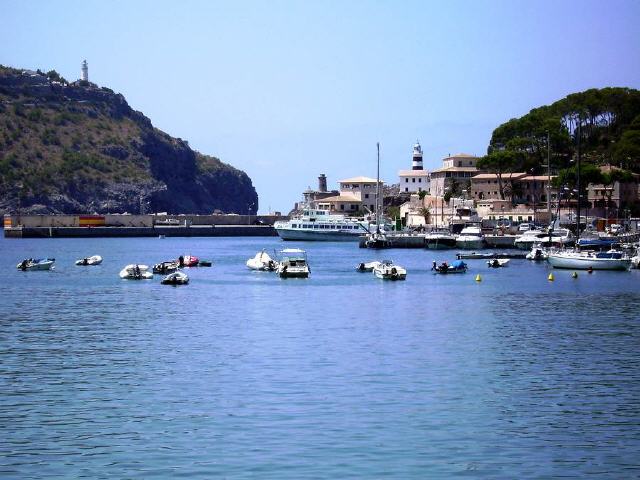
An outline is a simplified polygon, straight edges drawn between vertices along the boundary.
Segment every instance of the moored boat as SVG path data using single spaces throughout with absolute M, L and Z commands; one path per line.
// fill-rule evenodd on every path
M 252 258 L 246 261 L 246 265 L 249 269 L 261 271 L 275 271 L 277 268 L 277 262 L 273 260 L 264 249 L 259 252 Z
M 120 278 L 125 279 L 138 280 L 145 279 L 149 279 L 153 278 L 153 273 L 148 271 L 149 267 L 147 265 L 137 264 L 129 264 L 122 269 L 119 274 Z
M 548 257 L 548 261 L 554 268 L 584 270 L 628 270 L 631 265 L 631 259 L 621 252 L 615 251 L 601 252 L 579 251 L 562 251 L 549 253 Z
M 328 211 L 309 208 L 304 208 L 301 214 L 293 217 L 289 220 L 274 222 L 274 228 L 282 240 L 331 241 L 358 241 L 359 237 L 369 232 L 375 227 L 375 223 L 362 218 L 350 217 L 343 214 L 332 214 Z
M 435 231 L 428 233 L 425 237 L 425 244 L 426 248 L 431 249 L 439 250 L 455 248 L 457 243 L 456 244 L 456 239 L 450 232 L 446 231 Z
M 38 259 L 28 258 L 17 264 L 17 268 L 23 271 L 28 271 L 49 270 L 54 268 L 55 259 L 51 258 L 46 258 Z
M 98 255 L 93 255 L 95 256 L 87 257 L 75 261 L 75 265 L 80 266 L 87 266 L 100 265 L 103 261 L 102 257 Z
M 154 274 L 167 274 L 175 272 L 178 268 L 178 262 L 171 260 L 169 261 L 165 261 L 154 265 L 152 270 Z
M 495 258 L 491 260 L 489 260 L 486 262 L 489 268 L 499 268 L 508 266 L 510 259 L 505 259 Z
M 199 262 L 199 258 L 191 255 L 186 255 L 184 256 L 180 256 L 178 259 L 178 265 L 180 268 L 185 267 L 194 267 L 198 266 Z
M 406 278 L 407 272 L 405 268 L 399 265 L 394 264 L 391 260 L 384 260 L 373 268 L 373 274 L 378 278 L 386 280 L 405 280 Z
M 310 272 L 305 251 L 300 249 L 285 249 L 280 252 L 280 258 L 276 271 L 281 278 L 306 278 L 309 276 Z
M 189 283 L 189 277 L 184 273 L 180 271 L 176 271 L 167 275 L 161 280 L 161 284 L 166 285 L 185 285 Z
M 449 274 L 466 273 L 468 268 L 466 263 L 461 260 L 456 260 L 450 264 L 445 261 L 439 265 L 434 261 L 432 266 L 432 270 L 439 274 Z
M 456 243 L 457 247 L 464 249 L 481 249 L 484 245 L 484 241 L 480 227 L 476 226 L 468 226 L 463 228 L 459 235 L 458 235 L 456 239 Z
M 372 272 L 376 266 L 380 265 L 382 263 L 379 261 L 372 261 L 370 262 L 363 262 L 361 263 L 356 266 L 356 270 L 360 272 Z

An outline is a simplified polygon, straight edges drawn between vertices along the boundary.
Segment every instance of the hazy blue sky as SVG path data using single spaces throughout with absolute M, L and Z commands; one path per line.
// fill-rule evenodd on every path
M 16 67 L 55 69 L 68 79 L 79 78 L 81 60 L 88 59 L 90 80 L 124 94 L 131 106 L 145 113 L 158 128 L 189 141 L 191 146 L 248 172 L 259 194 L 261 213 L 270 208 L 287 211 L 308 185 L 315 186 L 318 173 L 326 173 L 332 188 L 338 179 L 358 175 L 375 176 L 375 142 L 381 142 L 382 176 L 386 182 L 397 182 L 397 170 L 410 167 L 411 147 L 417 137 L 424 147 L 426 168 L 436 168 L 449 152 L 484 153 L 493 129 L 504 121 L 574 92 L 594 87 L 615 86 L 640 87 L 640 1 L 300 1 L 296 2 L 122 1 L 1 1 L 0 63 Z

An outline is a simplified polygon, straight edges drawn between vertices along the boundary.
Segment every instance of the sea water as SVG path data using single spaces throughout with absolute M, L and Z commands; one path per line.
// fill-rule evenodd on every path
M 489 269 L 483 260 L 469 260 L 470 272 L 459 275 L 433 275 L 431 261 L 454 260 L 454 251 L 402 250 L 370 251 L 351 243 L 283 242 L 276 238 L 1 239 L 0 244 L 0 283 L 3 291 L 0 324 L 0 478 L 381 478 L 632 478 L 640 475 L 640 271 L 579 273 L 555 270 L 555 281 L 548 281 L 549 265 L 513 259 L 507 268 Z M 117 273 L 128 263 L 155 263 L 189 254 L 214 261 L 212 268 L 191 268 L 189 286 L 161 286 L 159 277 L 144 281 L 121 280 Z M 307 250 L 311 271 L 309 279 L 280 279 L 273 273 L 248 271 L 244 262 L 259 251 L 295 246 Z M 390 258 L 409 270 L 406 282 L 383 281 L 353 268 L 362 261 Z M 21 272 L 15 265 L 25 257 L 56 257 L 55 271 Z M 98 253 L 105 258 L 101 266 L 76 267 L 73 260 Z

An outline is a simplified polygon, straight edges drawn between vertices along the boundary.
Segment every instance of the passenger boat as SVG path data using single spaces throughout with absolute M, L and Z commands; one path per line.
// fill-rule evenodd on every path
M 582 270 L 628 270 L 631 265 L 631 259 L 621 252 L 612 250 L 605 252 L 577 251 L 562 251 L 549 253 L 548 257 L 548 261 L 554 268 L 558 268 Z
M 493 268 L 499 268 L 508 266 L 510 259 L 505 259 L 495 258 L 491 260 L 488 260 L 487 263 L 488 267 Z
M 246 264 L 249 269 L 261 271 L 275 271 L 277 268 L 277 262 L 273 260 L 264 249 L 262 251 L 257 253 L 254 257 L 246 261 Z
M 356 270 L 360 272 L 371 272 L 373 271 L 375 267 L 379 266 L 381 263 L 380 261 L 373 261 L 369 262 L 363 262 L 359 264 L 356 266 Z
M 176 271 L 167 275 L 161 280 L 161 284 L 166 285 L 185 285 L 189 283 L 189 277 L 184 273 L 180 271 Z
M 439 274 L 451 274 L 466 273 L 468 268 L 466 263 L 461 260 L 456 260 L 450 264 L 445 261 L 438 266 L 434 260 L 432 267 L 432 270 Z
M 178 262 L 171 260 L 169 261 L 165 261 L 154 265 L 152 270 L 154 274 L 167 274 L 175 272 L 178 268 Z
M 309 208 L 305 208 L 300 215 L 285 221 L 276 221 L 273 226 L 282 240 L 329 241 L 358 241 L 359 236 L 369 233 L 371 229 L 376 227 L 374 223 L 362 218 L 351 217 L 341 214 L 332 214 L 328 211 Z
M 468 226 L 463 228 L 459 235 L 458 235 L 456 239 L 456 243 L 457 247 L 464 249 L 481 249 L 484 245 L 484 241 L 481 230 L 479 226 Z
M 449 231 L 435 231 L 428 233 L 425 237 L 425 244 L 426 248 L 435 250 L 450 249 L 456 247 L 456 237 L 452 235 Z
M 391 260 L 384 260 L 378 263 L 378 265 L 374 266 L 373 271 L 374 275 L 378 278 L 388 280 L 405 280 L 407 273 L 406 269 L 399 265 L 395 265 Z
M 24 271 L 51 270 L 54 266 L 55 259 L 51 258 L 34 259 L 30 258 L 24 260 L 17 264 L 17 268 Z
M 285 249 L 280 252 L 280 258 L 276 271 L 281 278 L 306 278 L 309 276 L 310 272 L 305 251 L 300 249 Z
M 147 265 L 137 264 L 129 264 L 121 270 L 119 274 L 120 278 L 125 279 L 139 280 L 144 279 L 149 279 L 153 278 L 153 273 L 148 271 L 149 267 Z
M 97 255 L 95 255 L 90 257 L 86 257 L 82 259 L 76 260 L 75 265 L 80 266 L 88 266 L 97 265 L 101 264 L 103 260 L 101 256 Z

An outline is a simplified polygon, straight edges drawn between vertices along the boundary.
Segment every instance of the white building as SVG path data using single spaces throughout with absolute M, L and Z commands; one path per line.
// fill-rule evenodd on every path
M 468 154 L 460 153 L 443 159 L 443 164 L 442 168 L 432 171 L 430 177 L 430 189 L 432 194 L 440 196 L 444 195 L 453 182 L 456 182 L 464 188 L 470 181 L 472 177 L 479 173 L 476 165 L 478 158 Z
M 376 209 L 377 201 L 377 180 L 369 177 L 359 176 L 339 181 L 339 195 L 329 197 L 316 201 L 317 208 L 332 211 L 339 213 L 356 213 L 366 209 L 373 213 Z M 380 194 L 382 197 L 384 182 L 380 180 Z
M 423 169 L 423 153 L 419 141 L 413 146 L 412 165 L 412 170 L 401 170 L 398 172 L 399 178 L 399 191 L 406 193 L 415 193 L 423 191 L 429 192 L 430 186 L 430 176 L 429 172 Z

